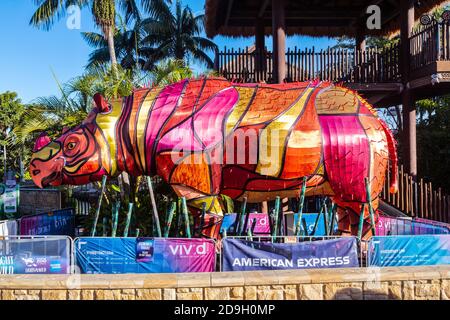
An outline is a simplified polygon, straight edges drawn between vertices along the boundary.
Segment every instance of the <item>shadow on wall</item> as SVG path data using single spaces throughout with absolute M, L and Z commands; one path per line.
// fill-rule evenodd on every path
M 383 292 L 382 288 L 379 290 L 363 290 L 359 287 L 350 287 L 342 289 L 337 291 L 332 295 L 327 297 L 327 294 L 325 294 L 325 298 L 328 298 L 332 300 L 401 300 L 401 294 L 400 296 L 386 290 L 387 292 Z

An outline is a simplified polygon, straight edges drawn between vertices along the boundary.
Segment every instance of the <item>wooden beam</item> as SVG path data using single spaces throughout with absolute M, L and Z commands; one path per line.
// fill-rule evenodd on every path
M 411 91 L 407 86 L 402 93 L 403 133 L 403 158 L 405 161 L 406 169 L 414 178 L 417 174 L 416 126 L 416 113 L 414 97 Z M 400 53 L 401 60 L 402 80 L 405 85 L 409 82 L 410 76 L 410 43 L 409 38 L 413 30 L 414 22 L 414 0 L 401 0 L 400 5 L 400 23 L 401 55 Z
M 264 14 L 266 10 L 269 3 L 269 0 L 264 0 L 263 4 L 261 6 L 257 16 L 259 18 L 261 18 Z
M 224 23 L 224 26 L 228 26 L 229 18 L 230 20 L 231 11 L 233 4 L 234 0 L 228 0 L 228 3 L 226 15 Z
M 279 83 L 283 83 L 286 74 L 285 69 L 286 69 L 285 54 L 286 50 L 285 45 L 286 40 L 285 25 L 285 4 L 284 0 L 272 0 L 272 12 L 273 16 L 272 20 L 273 44 L 273 74 L 275 82 Z

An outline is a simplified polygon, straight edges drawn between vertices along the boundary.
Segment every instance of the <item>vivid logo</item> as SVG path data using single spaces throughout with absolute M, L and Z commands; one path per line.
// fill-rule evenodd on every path
M 201 244 L 185 244 L 169 245 L 169 248 L 172 254 L 172 255 L 179 256 L 190 256 L 205 255 L 209 253 L 208 246 L 209 245 L 205 242 Z

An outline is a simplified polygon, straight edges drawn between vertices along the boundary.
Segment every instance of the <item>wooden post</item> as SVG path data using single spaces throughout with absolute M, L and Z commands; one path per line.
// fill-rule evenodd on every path
M 277 196 L 275 202 L 274 214 L 272 234 L 272 242 L 274 242 L 274 237 L 276 237 L 278 233 L 278 226 L 280 210 L 280 198 L 281 197 Z
M 279 83 L 283 83 L 285 76 L 286 72 L 285 71 L 286 67 L 285 58 L 285 40 L 286 36 L 285 31 L 285 5 L 284 0 L 272 0 L 272 22 L 273 44 L 273 75 L 275 82 Z
M 265 70 L 265 57 L 264 53 L 265 49 L 265 37 L 264 22 L 263 18 L 256 18 L 255 25 L 255 58 L 256 56 L 255 67 L 256 71 L 260 71 Z
M 410 78 L 410 59 L 411 55 L 409 38 L 413 31 L 414 19 L 414 0 L 400 0 L 400 27 L 401 49 L 401 58 L 402 81 L 404 85 L 404 89 L 402 93 L 403 119 L 404 128 L 403 129 L 403 137 L 404 145 L 403 154 L 405 161 L 407 171 L 415 178 L 417 174 L 417 162 L 416 139 L 416 113 L 414 99 L 410 90 L 407 86 Z
M 356 49 L 362 51 L 360 52 L 365 51 L 366 46 L 366 42 L 364 32 L 363 26 L 360 25 L 357 27 L 355 41 Z M 365 22 L 360 22 L 363 23 Z

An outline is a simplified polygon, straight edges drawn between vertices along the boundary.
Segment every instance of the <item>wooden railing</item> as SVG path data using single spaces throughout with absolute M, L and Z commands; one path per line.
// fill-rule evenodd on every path
M 399 191 L 395 194 L 389 194 L 390 177 L 388 174 L 381 196 L 384 201 L 401 211 L 410 216 L 444 222 L 450 222 L 450 196 L 443 193 L 440 188 L 433 188 L 432 182 L 427 182 L 422 179 L 416 181 L 408 174 L 404 171 L 403 166 L 400 166 L 399 171 Z
M 335 82 L 355 82 L 364 83 L 387 82 L 395 82 L 400 79 L 399 62 L 399 46 L 397 44 L 385 49 L 370 48 L 364 51 L 349 49 L 337 49 L 329 48 L 325 50 L 316 51 L 314 48 L 301 50 L 296 47 L 292 50 L 290 47 L 286 53 L 286 82 L 305 81 L 317 79 Z M 273 60 L 272 53 L 267 51 L 261 52 L 254 49 L 235 50 L 226 48 L 216 54 L 216 68 L 220 74 L 230 80 L 238 82 L 273 82 L 272 72 L 273 66 Z
M 414 70 L 426 66 L 435 61 L 450 61 L 450 21 L 444 21 L 442 22 L 436 22 L 428 26 L 422 27 L 415 31 L 410 38 L 411 70 Z

